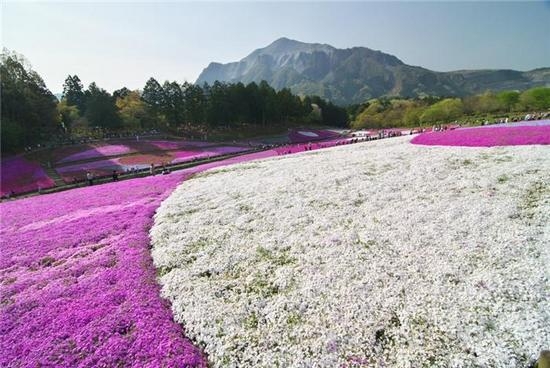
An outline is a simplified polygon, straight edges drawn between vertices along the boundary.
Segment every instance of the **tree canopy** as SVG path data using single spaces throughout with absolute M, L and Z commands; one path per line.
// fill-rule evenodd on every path
M 352 117 L 350 125 L 354 128 L 369 128 L 412 127 L 428 124 L 442 124 L 451 122 L 456 120 L 485 119 L 489 117 L 545 110 L 550 108 L 550 88 L 544 87 L 536 87 L 522 92 L 516 91 L 503 91 L 496 93 L 488 91 L 482 94 L 460 98 L 447 98 L 435 97 L 408 99 L 396 98 L 387 98 L 373 99 L 360 106 L 355 105 L 347 109 Z
M 53 133 L 59 128 L 57 111 L 56 107 L 57 99 L 46 87 L 42 79 L 22 56 L 10 52 L 4 49 L 0 57 L 0 75 L 2 99 L 1 110 L 1 136 L 2 152 L 14 152 L 23 147 L 38 143 L 46 136 Z

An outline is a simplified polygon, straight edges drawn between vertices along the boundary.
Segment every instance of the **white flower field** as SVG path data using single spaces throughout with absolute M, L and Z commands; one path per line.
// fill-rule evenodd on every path
M 151 231 L 153 260 L 159 272 L 163 296 L 171 302 L 174 315 L 190 338 L 204 348 L 213 367 L 525 367 L 534 361 L 550 341 L 550 151 L 547 146 L 526 146 L 483 148 L 420 146 L 409 144 L 410 136 L 342 146 L 213 169 L 184 182 L 159 208 Z

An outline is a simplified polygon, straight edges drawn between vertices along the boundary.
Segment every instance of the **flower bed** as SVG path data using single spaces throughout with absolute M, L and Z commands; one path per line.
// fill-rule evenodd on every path
M 0 315 L 0 367 L 35 367 L 39 366 L 72 367 L 147 367 L 206 366 L 201 352 L 182 336 L 181 328 L 173 323 L 169 308 L 160 298 L 150 257 L 147 230 L 156 207 L 182 179 L 182 175 L 173 174 L 73 190 L 1 204 L 0 270 L 1 290 Z
M 165 175 L 130 180 L 24 199 L 0 204 L 0 247 L 1 251 L 0 266 L 0 367 L 29 367 L 44 366 L 67 367 L 115 366 L 132 367 L 181 367 L 206 366 L 204 355 L 182 335 L 182 329 L 173 322 L 169 308 L 160 297 L 155 272 L 150 258 L 148 233 L 153 213 L 159 204 L 178 183 L 193 174 L 208 169 L 276 155 L 275 151 L 269 150 L 202 165 Z
M 547 246 L 550 205 L 550 150 L 539 146 L 464 150 L 460 148 L 425 147 L 408 144 L 409 136 L 266 160 L 208 172 L 182 184 L 158 209 L 151 233 L 153 246 L 152 255 L 159 272 L 163 295 L 170 300 L 175 319 L 184 325 L 189 336 L 204 346 L 211 366 L 268 367 L 276 366 L 363 367 L 520 367 L 529 366 L 550 341 L 547 264 L 550 260 Z
M 173 152 L 174 157 L 171 162 L 172 164 L 190 161 L 198 159 L 210 158 L 223 155 L 242 152 L 243 152 L 249 149 L 247 148 L 231 146 L 220 146 L 216 147 L 204 148 L 199 151 L 179 151 Z
M 156 166 L 166 164 L 172 164 L 200 159 L 209 158 L 232 153 L 243 152 L 247 148 L 228 146 L 219 146 L 221 147 L 197 148 L 193 150 L 175 151 L 165 151 L 147 154 L 138 154 L 117 158 L 81 163 L 58 167 L 56 169 L 65 182 L 70 183 L 73 179 L 82 180 L 86 177 L 86 172 L 90 171 L 96 176 L 106 176 L 111 174 L 113 170 L 124 172 L 133 169 L 145 169 L 149 168 L 152 162 Z
M 104 160 L 101 160 L 59 167 L 55 168 L 58 173 L 66 183 L 71 183 L 73 179 L 82 180 L 86 178 L 87 171 L 90 171 L 95 176 L 106 176 L 111 174 L 114 169 L 120 172 L 125 171 L 128 167 L 145 168 L 149 167 L 150 163 L 141 165 L 131 165 L 127 166 L 119 162 L 118 159 L 108 159 Z
M 102 158 L 112 156 L 117 156 L 132 153 L 157 151 L 161 150 L 164 151 L 175 150 L 183 148 L 190 148 L 192 149 L 216 145 L 216 143 L 210 142 L 191 141 L 185 140 L 124 140 L 115 142 L 111 144 L 101 143 L 59 148 L 52 152 L 55 162 L 60 163 L 67 163 L 76 161 L 89 160 L 96 158 Z
M 58 163 L 62 163 L 76 161 L 85 160 L 107 156 L 115 156 L 129 153 L 134 152 L 131 148 L 126 145 L 105 145 L 79 152 L 68 156 L 58 161 Z
M 55 186 L 54 181 L 50 178 L 47 175 L 39 164 L 34 162 L 31 162 L 20 156 L 5 158 L 1 160 L 0 176 L 1 180 L 0 191 L 2 196 L 6 195 L 12 192 L 19 193 L 37 190 L 39 188 L 45 189 Z
M 483 128 L 500 127 L 504 127 L 525 126 L 545 126 L 550 125 L 550 120 L 546 119 L 544 120 L 538 120 L 522 121 L 516 122 L 500 123 L 487 125 L 479 126 Z
M 298 129 L 290 131 L 288 135 L 289 139 L 291 143 L 302 143 L 306 142 L 324 140 L 337 138 L 341 135 L 333 131 L 325 130 Z
M 534 125 L 522 125 L 518 126 L 500 126 L 500 125 L 458 129 L 436 132 L 432 132 L 421 134 L 412 139 L 410 143 L 424 145 L 457 146 L 480 147 L 506 146 L 521 145 L 546 145 L 550 144 L 550 125 L 546 124 Z

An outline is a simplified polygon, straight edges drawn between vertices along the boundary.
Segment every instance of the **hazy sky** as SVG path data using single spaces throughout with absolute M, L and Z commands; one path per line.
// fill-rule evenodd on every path
M 62 91 L 62 84 L 68 74 L 77 74 L 86 86 L 93 81 L 109 91 L 125 86 L 132 89 L 141 88 L 151 75 L 162 83 L 165 79 L 194 82 L 200 73 L 211 61 L 224 62 L 237 61 L 256 49 L 267 45 L 282 36 L 306 42 L 327 43 L 339 48 L 363 46 L 393 54 L 406 63 L 440 71 L 480 68 L 509 68 L 523 70 L 550 66 L 550 2 L 322 2 L 185 2 L 149 3 L 138 2 L 98 3 L 2 2 L 1 45 L 24 55 L 54 93 Z

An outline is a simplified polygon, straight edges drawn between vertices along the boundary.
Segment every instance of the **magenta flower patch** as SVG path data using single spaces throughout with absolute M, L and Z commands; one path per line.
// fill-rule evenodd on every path
M 163 199 L 185 178 L 185 174 L 171 174 L 84 188 L 10 202 L 1 204 L 0 259 L 1 300 L 0 305 L 0 367 L 34 367 L 39 366 L 72 367 L 113 366 L 136 367 L 161 367 L 205 366 L 205 357 L 183 335 L 180 327 L 173 321 L 169 307 L 159 296 L 159 289 L 149 252 L 148 229 L 151 225 L 153 213 Z
M 56 170 L 66 183 L 71 183 L 74 177 L 80 180 L 86 178 L 86 172 L 88 171 L 92 172 L 96 176 L 110 175 L 113 170 L 121 171 L 125 171 L 125 166 L 119 163 L 117 159 L 105 159 L 107 160 L 102 160 L 69 165 L 55 168 Z M 143 167 L 148 167 L 148 165 L 143 165 Z
M 39 188 L 46 189 L 54 186 L 54 181 L 49 177 L 38 163 L 31 162 L 20 156 L 5 158 L 1 159 L 0 176 L 0 191 L 2 196 L 12 192 L 19 193 L 37 190 Z
M 203 148 L 199 150 L 176 151 L 171 153 L 174 157 L 171 163 L 178 163 L 190 161 L 197 159 L 211 158 L 222 155 L 234 153 L 243 152 L 247 150 L 247 148 L 232 146 L 219 146 L 217 147 Z
M 206 367 L 206 359 L 199 349 L 186 339 L 180 326 L 174 322 L 169 306 L 159 295 L 160 291 L 149 251 L 149 230 L 154 212 L 159 205 L 181 181 L 193 174 L 212 168 L 277 155 L 277 151 L 269 150 L 202 165 L 173 173 L 123 181 L 1 203 L 0 234 L 0 367 L 35 367 L 39 366 L 60 367 Z
M 90 149 L 70 155 L 58 161 L 60 163 L 91 159 L 94 158 L 98 158 L 106 156 L 115 156 L 129 153 L 133 151 L 131 148 L 125 145 L 105 145 Z
M 469 128 L 450 130 L 439 132 L 431 132 L 420 134 L 412 139 L 410 143 L 423 145 L 457 146 L 480 147 L 505 146 L 516 145 L 546 145 L 550 144 L 550 125 L 523 125 L 519 126 L 496 126 L 480 128 Z

